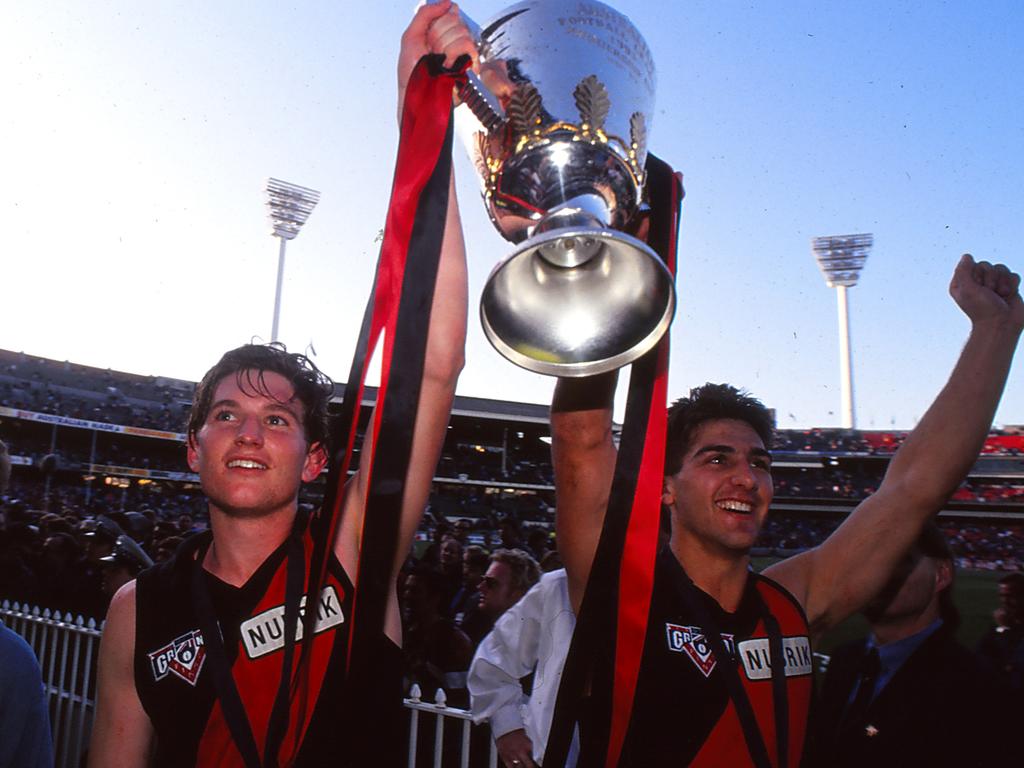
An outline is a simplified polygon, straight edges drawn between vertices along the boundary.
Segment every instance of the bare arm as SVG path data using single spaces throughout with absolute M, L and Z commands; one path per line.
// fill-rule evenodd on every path
M 433 476 L 443 444 L 458 377 L 464 363 L 468 293 L 464 243 L 453 179 L 449 181 L 448 209 L 428 332 L 425 362 L 417 415 L 412 438 L 410 464 L 405 481 L 399 536 L 396 546 L 395 576 L 409 548 L 429 497 Z M 469 33 L 451 10 L 450 3 L 422 6 L 403 36 L 399 67 L 399 92 L 402 97 L 415 63 L 427 52 L 443 52 L 449 65 L 462 53 L 475 52 Z M 335 550 L 340 561 L 349 574 L 355 575 L 367 488 L 360 472 L 350 481 L 345 503 L 345 511 Z M 385 631 L 397 643 L 401 636 L 397 594 L 393 593 L 389 599 Z M 372 447 L 368 442 L 363 453 L 368 455 Z
M 617 374 L 612 373 L 590 378 L 560 379 L 556 385 L 551 410 L 552 452 L 556 493 L 556 526 L 559 550 L 567 571 L 570 601 L 575 611 L 580 607 L 603 524 L 611 487 L 616 457 L 612 434 L 612 413 Z
M 140 702 L 135 686 L 133 657 L 135 641 L 135 581 L 130 581 L 116 593 L 110 606 L 101 640 L 98 667 L 97 706 L 89 750 L 89 767 L 115 766 L 130 768 L 147 765 L 153 742 L 153 727 Z
M 899 558 L 916 539 L 924 523 L 939 511 L 976 461 L 1001 396 L 1024 320 L 1024 308 L 1018 290 L 1020 278 L 1001 265 L 977 264 L 966 254 L 957 266 L 949 292 L 972 322 L 971 333 L 947 384 L 893 458 L 878 491 L 860 504 L 841 526 L 820 546 L 768 568 L 765 572 L 788 588 L 804 606 L 813 631 L 819 634 L 861 608 L 884 585 Z

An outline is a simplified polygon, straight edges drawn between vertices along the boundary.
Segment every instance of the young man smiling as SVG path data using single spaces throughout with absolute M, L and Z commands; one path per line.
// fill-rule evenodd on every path
M 240 766 L 393 765 L 401 754 L 401 735 L 395 731 L 401 704 L 400 618 L 393 577 L 407 551 L 424 508 L 443 441 L 464 352 L 467 298 L 465 255 L 454 188 L 451 181 L 409 465 L 404 479 L 399 526 L 383 628 L 356 674 L 370 677 L 378 684 L 358 699 L 344 685 L 356 575 L 368 487 L 364 473 L 357 472 L 345 486 L 340 523 L 317 605 L 311 643 L 300 646 L 286 642 L 283 630 L 296 615 L 313 544 L 297 500 L 301 483 L 313 481 L 326 465 L 326 407 L 334 386 L 310 361 L 274 345 L 248 345 L 227 353 L 197 387 L 188 430 L 187 460 L 208 498 L 212 534 L 188 541 L 171 562 L 148 571 L 119 591 L 111 605 L 101 645 L 97 712 L 90 754 L 91 766 L 194 765 Z M 403 36 L 398 70 L 400 102 L 415 64 L 427 53 L 442 53 L 449 66 L 462 54 L 477 56 L 470 36 L 450 1 L 421 7 Z M 290 680 L 281 672 L 303 654 L 308 674 Z
M 964 255 L 954 273 L 949 291 L 971 322 L 971 333 L 947 384 L 891 462 L 882 485 L 822 545 L 767 568 L 762 576 L 750 572 L 750 550 L 767 515 L 773 492 L 769 451 L 773 428 L 769 412 L 757 401 L 726 385 L 705 385 L 670 409 L 662 501 L 671 515 L 671 539 L 659 556 L 632 715 L 619 766 L 702 765 L 797 765 L 802 754 L 811 690 L 811 638 L 858 610 L 881 588 L 926 521 L 937 513 L 975 461 L 998 404 L 1024 320 L 1018 274 Z M 616 454 L 610 426 L 615 376 L 564 380 L 557 383 L 551 413 L 559 540 L 574 608 L 579 610 L 606 512 Z M 582 765 L 603 764 L 598 739 L 589 738 L 584 720 Z M 770 664 L 781 654 L 784 664 Z

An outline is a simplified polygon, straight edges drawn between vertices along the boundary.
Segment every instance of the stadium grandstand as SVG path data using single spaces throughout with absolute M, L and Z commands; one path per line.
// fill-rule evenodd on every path
M 141 512 L 167 531 L 183 515 L 202 528 L 206 507 L 196 478 L 185 465 L 184 429 L 195 383 L 159 376 L 142 376 L 0 350 L 0 439 L 6 443 L 14 466 L 8 498 L 27 523 L 46 513 L 80 521 L 103 514 Z M 444 452 L 436 472 L 435 486 L 421 536 L 433 541 L 437 528 L 468 521 L 470 542 L 488 545 L 498 540 L 501 521 L 513 518 L 524 529 L 553 530 L 554 501 L 546 406 L 459 396 L 456 400 Z M 836 526 L 859 500 L 874 492 L 905 432 L 822 429 L 780 429 L 773 447 L 775 498 L 760 550 L 784 554 L 813 545 Z M 1019 569 L 1024 551 L 1024 428 L 992 432 L 965 483 L 953 495 L 940 517 L 966 566 Z M 377 391 L 367 387 L 360 417 L 366 423 Z M 306 503 L 318 503 L 324 480 L 309 489 Z M 339 383 L 334 403 L 339 404 L 345 386 Z

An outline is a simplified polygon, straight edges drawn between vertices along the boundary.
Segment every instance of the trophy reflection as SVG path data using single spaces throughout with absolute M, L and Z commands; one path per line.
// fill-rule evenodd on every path
M 481 300 L 481 319 L 486 336 L 500 353 L 519 366 L 542 374 L 573 377 L 593 375 L 625 366 L 652 348 L 668 328 L 675 309 L 673 277 L 652 248 L 626 232 L 635 225 L 642 206 L 647 139 L 654 104 L 655 72 L 647 44 L 627 18 L 608 6 L 591 0 L 528 0 L 509 7 L 479 31 L 481 78 L 473 77 L 460 95 L 479 122 L 468 147 L 482 183 L 485 204 L 496 229 L 517 248 L 490 273 Z

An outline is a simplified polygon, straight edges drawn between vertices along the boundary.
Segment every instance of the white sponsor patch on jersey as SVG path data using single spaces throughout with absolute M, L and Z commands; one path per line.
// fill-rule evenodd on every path
M 716 664 L 716 660 L 709 641 L 705 637 L 700 627 L 666 623 L 666 637 L 669 650 L 673 652 L 684 653 L 689 657 L 705 677 L 709 677 Z M 731 653 L 733 649 L 734 638 L 733 634 L 723 634 L 722 639 L 727 650 Z
M 742 641 L 738 645 L 738 652 L 748 680 L 762 680 L 771 678 L 771 654 L 768 638 L 756 638 Z M 807 635 L 782 638 L 784 665 L 784 672 L 786 677 L 810 675 L 812 671 L 812 650 Z
M 254 659 L 283 648 L 285 644 L 284 621 L 284 606 L 282 605 L 267 610 L 244 621 L 240 626 L 241 638 L 248 657 Z M 343 623 L 344 619 L 337 592 L 331 584 L 322 589 L 317 605 L 317 616 L 313 632 L 317 634 Z M 306 596 L 303 596 L 300 605 L 295 642 L 301 641 L 304 633 L 302 618 L 305 612 Z

